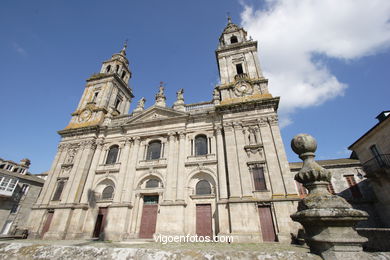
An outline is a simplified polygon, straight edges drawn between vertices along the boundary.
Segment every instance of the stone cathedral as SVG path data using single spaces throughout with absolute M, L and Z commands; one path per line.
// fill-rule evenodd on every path
M 230 18 L 220 37 L 216 55 L 221 84 L 210 90 L 211 101 L 191 104 L 184 103 L 184 90 L 178 90 L 177 98 L 172 107 L 167 107 L 163 84 L 155 96 L 154 106 L 144 108 L 145 99 L 141 98 L 133 111 L 129 113 L 130 105 L 134 97 L 129 82 L 132 75 L 126 55 L 126 46 L 108 60 L 103 62 L 100 73 L 92 75 L 87 81 L 83 95 L 68 125 L 60 132 L 61 140 L 43 189 L 34 207 L 29 222 L 30 238 L 65 239 L 96 238 L 111 240 L 123 240 L 139 238 L 151 238 L 155 235 L 199 235 L 203 236 L 230 235 L 238 242 L 289 241 L 292 233 L 296 233 L 298 226 L 289 217 L 296 211 L 299 198 L 293 176 L 290 172 L 280 132 L 277 113 L 279 97 L 273 97 L 268 90 L 268 80 L 263 77 L 257 53 L 257 42 L 248 38 L 245 30 L 233 23 Z

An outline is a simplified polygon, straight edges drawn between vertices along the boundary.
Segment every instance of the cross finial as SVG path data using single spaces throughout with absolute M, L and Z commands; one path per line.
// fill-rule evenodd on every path
M 230 12 L 227 12 L 228 24 L 232 23 L 232 18 L 231 20 Z
M 123 50 L 126 51 L 128 42 L 128 39 L 126 39 L 124 43 L 124 45 Z
M 160 87 L 163 86 L 164 82 L 162 81 L 160 81 Z

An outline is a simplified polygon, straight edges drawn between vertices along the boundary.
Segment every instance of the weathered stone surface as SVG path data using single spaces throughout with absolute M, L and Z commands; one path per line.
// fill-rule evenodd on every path
M 362 251 L 362 244 L 368 240 L 358 235 L 354 228 L 357 222 L 362 220 L 366 220 L 368 216 L 366 212 L 353 209 L 351 205 L 343 198 L 336 195 L 329 194 L 327 187 L 331 179 L 331 172 L 317 164 L 314 159 L 317 146 L 315 139 L 311 136 L 306 134 L 301 134 L 294 137 L 290 144 L 292 148 L 304 162 L 302 168 L 295 176 L 295 180 L 302 183 L 309 191 L 309 195 L 299 202 L 298 212 L 291 215 L 292 219 L 302 224 L 305 230 L 305 240 L 312 252 L 320 255 L 325 259 L 367 259 L 371 257 Z

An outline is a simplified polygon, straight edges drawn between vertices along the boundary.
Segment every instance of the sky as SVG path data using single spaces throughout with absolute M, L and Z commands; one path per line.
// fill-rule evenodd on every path
M 124 41 L 128 39 L 127 55 L 132 73 L 130 84 L 135 96 L 130 111 L 135 108 L 137 101 L 142 97 L 147 98 L 146 107 L 153 105 L 160 80 L 165 83 L 168 106 L 175 102 L 175 92 L 183 87 L 186 104 L 212 100 L 212 90 L 219 81 L 215 52 L 219 37 L 227 23 L 227 12 L 231 15 L 233 22 L 245 28 L 253 39 L 258 41 L 259 57 L 264 76 L 269 79 L 269 90 L 275 96 L 280 96 L 279 115 L 282 135 L 289 161 L 300 161 L 290 148 L 290 141 L 297 133 L 309 133 L 318 140 L 317 159 L 347 158 L 351 154 L 346 148 L 378 122 L 375 118 L 382 110 L 389 110 L 390 78 L 390 0 L 325 0 L 321 1 L 303 0 L 241 0 L 200 0 L 196 1 L 160 0 L 132 1 L 128 0 L 98 1 L 38 1 L 3 0 L 0 6 L 0 85 L 1 95 L 0 110 L 2 116 L 0 158 L 17 161 L 26 157 L 31 160 L 30 172 L 37 173 L 49 170 L 61 137 L 56 133 L 67 125 L 81 97 L 87 78 L 100 70 L 101 64 L 122 48 Z

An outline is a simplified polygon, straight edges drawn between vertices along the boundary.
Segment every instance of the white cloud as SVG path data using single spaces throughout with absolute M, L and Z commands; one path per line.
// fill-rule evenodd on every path
M 307 0 L 265 0 L 265 9 L 255 10 L 250 6 L 244 4 L 244 10 L 241 14 L 242 24 L 253 38 L 259 42 L 259 54 L 264 76 L 270 80 L 270 90 L 273 95 L 282 96 L 280 110 L 281 118 L 281 125 L 284 126 L 290 123 L 289 114 L 293 113 L 297 108 L 304 108 L 321 104 L 332 98 L 342 95 L 347 85 L 338 80 L 320 60 L 325 57 L 347 60 L 355 59 L 365 56 L 374 54 L 390 46 L 390 0 L 323 0 L 319 1 Z
M 14 50 L 19 54 L 23 56 L 27 55 L 27 54 L 26 50 L 19 45 L 19 44 L 14 42 L 12 45 Z

